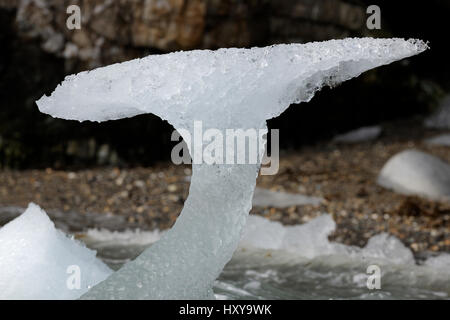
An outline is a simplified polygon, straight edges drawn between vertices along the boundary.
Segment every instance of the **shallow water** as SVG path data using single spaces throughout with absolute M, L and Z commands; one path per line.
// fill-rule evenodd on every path
M 306 224 L 288 227 L 259 217 L 251 216 L 238 249 L 215 283 L 214 290 L 217 299 L 450 299 L 450 255 L 446 254 L 414 260 L 412 253 L 395 237 L 375 236 L 364 249 L 329 242 L 327 235 L 334 230 L 335 225 L 330 216 L 324 215 Z M 163 232 L 157 231 L 138 231 L 134 225 L 127 225 L 122 217 L 104 215 L 50 212 L 49 214 L 58 228 L 73 234 L 90 248 L 96 250 L 98 257 L 115 270 L 136 257 L 160 238 Z M 368 265 L 378 265 L 381 271 L 381 289 L 368 290 L 367 281 L 369 276 L 366 272 Z M 21 214 L 22 208 L 0 208 L 1 225 Z
M 368 290 L 367 285 L 368 274 L 366 274 L 367 263 L 360 261 L 352 261 L 339 256 L 327 256 L 306 260 L 299 257 L 290 257 L 289 253 L 279 252 L 239 252 L 225 269 L 217 283 L 215 292 L 225 298 L 242 299 L 250 298 L 265 299 L 437 299 L 448 298 L 450 293 L 449 283 L 443 283 L 430 271 L 421 270 L 420 267 L 410 267 L 390 265 L 381 265 L 381 290 Z
M 240 247 L 235 253 L 232 260 L 228 263 L 214 286 L 214 291 L 217 299 L 450 299 L 450 270 L 443 268 L 439 269 L 417 264 L 408 265 L 392 264 L 388 261 L 353 258 L 343 255 L 325 255 L 310 259 L 294 253 L 282 250 L 272 250 Z M 108 233 L 107 238 L 101 233 L 96 234 L 88 233 L 83 239 L 88 247 L 98 250 L 98 256 L 114 269 L 120 268 L 123 264 L 137 255 L 159 237 L 159 232 L 132 233 Z M 367 285 L 368 275 L 366 271 L 368 264 L 377 263 L 381 270 L 381 289 L 368 290 Z

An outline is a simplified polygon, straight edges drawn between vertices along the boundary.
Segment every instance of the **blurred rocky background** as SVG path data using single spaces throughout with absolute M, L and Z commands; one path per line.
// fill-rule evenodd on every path
M 427 252 L 450 252 L 450 164 L 450 63 L 448 46 L 447 23 L 450 13 L 450 0 L 432 0 L 417 2 L 382 0 L 45 0 L 0 0 L 0 169 L 0 225 L 19 215 L 31 200 L 49 211 L 56 222 L 61 221 L 73 232 L 96 227 L 118 228 L 166 229 L 174 223 L 188 194 L 191 171 L 190 166 L 174 166 L 168 161 L 173 144 L 170 140 L 172 127 L 151 114 L 103 123 L 83 123 L 54 119 L 39 112 L 34 102 L 44 94 L 50 94 L 66 75 L 130 59 L 179 50 L 264 46 L 279 43 L 300 43 L 338 38 L 366 36 L 416 38 L 428 41 L 431 49 L 416 57 L 370 71 L 331 90 L 325 87 L 310 103 L 291 107 L 278 118 L 269 121 L 269 127 L 280 129 L 281 159 L 278 175 L 258 177 L 257 185 L 265 204 L 255 203 L 251 212 L 288 225 L 307 222 L 323 211 L 331 214 L 338 227 L 329 239 L 348 244 L 363 246 L 371 236 L 384 232 L 395 235 L 417 255 Z M 78 5 L 81 10 L 81 30 L 71 30 L 66 26 L 69 5 Z M 368 30 L 368 5 L 378 5 L 381 10 L 381 30 Z M 313 196 L 315 204 L 287 204 L 285 198 Z M 391 185 L 414 189 L 406 194 Z M 428 155 L 406 150 L 417 149 Z
M 269 126 L 281 129 L 281 148 L 295 149 L 306 144 L 312 144 L 353 128 L 430 113 L 450 86 L 450 66 L 446 44 L 447 40 L 445 23 L 450 15 L 450 3 L 446 1 L 432 0 L 418 4 L 396 1 L 322 0 L 83 0 L 0 0 L 0 166 L 9 168 L 50 167 L 60 168 L 102 165 L 126 166 L 147 165 L 169 158 L 172 145 L 170 141 L 171 127 L 154 116 L 146 115 L 124 120 L 98 124 L 61 121 L 39 113 L 34 101 L 44 94 L 49 94 L 65 75 L 143 56 L 179 50 L 261 46 L 279 43 L 318 41 L 336 38 L 369 36 L 419 38 L 430 41 L 431 50 L 413 59 L 374 70 L 333 90 L 332 94 L 325 88 L 311 103 L 291 108 L 278 119 L 270 121 Z M 365 11 L 371 3 L 381 7 L 382 30 L 369 30 L 365 24 L 369 15 Z M 74 4 L 81 8 L 81 30 L 69 30 L 66 25 L 68 6 Z

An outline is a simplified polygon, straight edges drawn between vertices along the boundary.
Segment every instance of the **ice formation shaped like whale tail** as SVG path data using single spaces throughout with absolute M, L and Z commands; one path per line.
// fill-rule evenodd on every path
M 64 119 L 103 121 L 133 116 L 150 112 L 170 122 L 175 128 L 192 130 L 193 122 L 201 120 L 204 126 L 223 130 L 227 128 L 265 128 L 265 120 L 280 115 L 291 103 L 309 101 L 317 90 L 326 85 L 333 85 L 357 76 L 367 70 L 415 55 L 427 49 L 427 45 L 419 40 L 362 38 L 302 44 L 278 45 L 264 48 L 242 49 L 228 49 L 181 52 L 143 58 L 70 76 L 48 97 L 44 96 L 37 103 L 42 112 Z M 189 197 L 174 227 L 159 241 L 141 255 L 85 294 L 84 298 L 128 298 L 195 299 L 212 297 L 212 284 L 232 255 L 237 245 L 251 205 L 259 164 L 233 165 L 194 165 Z
M 153 113 L 168 121 L 176 128 L 190 126 L 192 119 L 246 126 L 251 119 L 265 120 L 279 115 L 292 103 L 309 101 L 317 90 L 326 85 L 333 85 L 355 77 L 368 70 L 424 51 L 428 45 L 418 40 L 362 38 L 298 44 L 276 45 L 262 48 L 242 49 L 221 49 L 216 51 L 202 50 L 179 52 L 161 55 L 154 55 L 69 76 L 55 90 L 50 97 L 43 96 L 37 103 L 41 112 L 63 119 L 101 121 L 117 119 L 148 113 Z

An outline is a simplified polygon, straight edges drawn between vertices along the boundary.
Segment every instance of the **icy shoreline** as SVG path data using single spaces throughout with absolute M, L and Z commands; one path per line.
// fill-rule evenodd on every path
M 429 257 L 423 261 L 415 260 L 411 251 L 403 245 L 399 239 L 384 233 L 372 237 L 365 247 L 349 246 L 328 240 L 329 234 L 333 232 L 336 226 L 330 215 L 324 214 L 304 224 L 288 226 L 254 215 L 250 215 L 242 237 L 232 260 L 221 277 L 216 283 L 215 290 L 228 292 L 225 297 L 218 293 L 218 298 L 232 298 L 235 294 L 244 296 L 255 290 L 263 296 L 271 292 L 259 292 L 261 282 L 277 279 L 280 275 L 268 278 L 263 274 L 270 272 L 277 274 L 277 270 L 293 264 L 302 270 L 311 264 L 324 267 L 332 273 L 343 272 L 347 274 L 344 282 L 354 283 L 361 292 L 366 276 L 363 269 L 374 264 L 386 271 L 387 276 L 393 277 L 399 286 L 407 285 L 406 281 L 411 281 L 417 286 L 417 290 L 428 290 L 432 296 L 435 288 L 437 297 L 444 298 L 450 296 L 450 258 L 450 254 L 444 253 Z M 29 211 L 14 220 L 0 230 L 0 250 L 12 250 L 16 252 L 15 257 L 23 257 L 18 260 L 3 260 L 0 264 L 1 273 L 11 285 L 9 290 L 3 290 L 2 298 L 59 299 L 73 299 L 78 297 L 92 285 L 106 277 L 105 268 L 99 260 L 92 257 L 93 252 L 79 245 L 76 241 L 54 228 L 44 213 L 35 206 L 31 206 Z M 96 229 L 91 229 L 78 237 L 90 248 L 97 251 L 98 257 L 116 270 L 159 240 L 165 233 L 158 230 L 150 231 L 131 230 L 122 232 Z M 84 263 L 81 267 L 83 271 L 97 269 L 99 278 L 83 282 L 83 291 L 62 290 L 67 278 L 66 268 L 68 264 L 78 265 Z M 41 251 L 53 250 L 48 246 L 65 248 L 70 253 L 53 264 L 53 273 L 47 273 L 47 269 L 39 269 Z M 24 273 L 15 273 L 15 270 L 27 270 L 26 274 L 43 279 L 42 285 L 35 283 L 34 291 L 20 289 Z M 28 243 L 26 247 L 16 247 L 9 244 L 11 228 L 21 230 L 22 243 Z M 246 283 L 240 290 L 226 283 L 226 277 L 231 275 Z M 40 234 L 45 237 L 53 233 L 60 234 L 50 242 L 35 241 Z M 30 232 L 36 225 L 37 219 L 47 226 L 40 232 Z M 49 283 L 59 290 L 47 292 L 41 286 L 49 287 Z M 267 271 L 257 271 L 256 266 L 264 266 Z M 45 274 L 51 275 L 51 280 L 46 280 Z M 300 275 L 295 281 L 305 281 Z M 394 275 L 400 271 L 398 279 Z M 79 248 L 74 251 L 71 246 Z M 93 277 L 95 273 L 87 272 Z M 70 257 L 74 252 L 76 256 Z M 58 291 L 58 296 L 53 295 Z
M 425 261 L 419 261 L 415 259 L 411 250 L 405 247 L 398 238 L 387 233 L 381 233 L 372 237 L 366 247 L 350 246 L 328 240 L 328 236 L 335 230 L 336 225 L 330 215 L 324 214 L 306 223 L 289 226 L 254 215 L 250 215 L 239 244 L 240 249 L 255 249 L 274 250 L 286 252 L 308 259 L 331 255 L 341 255 L 353 259 L 363 259 L 372 258 L 391 264 L 411 264 L 444 267 L 450 272 L 450 253 L 442 253 L 428 257 Z M 90 229 L 79 237 L 89 246 L 97 249 L 106 247 L 123 246 L 136 246 L 147 247 L 158 241 L 165 232 L 160 230 L 144 231 L 138 229 L 122 231 L 112 231 L 105 229 Z

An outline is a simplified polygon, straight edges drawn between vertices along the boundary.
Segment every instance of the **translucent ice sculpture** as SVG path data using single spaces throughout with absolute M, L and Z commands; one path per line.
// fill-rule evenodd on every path
M 184 129 L 193 134 L 194 121 L 202 121 L 203 129 L 266 129 L 266 120 L 278 116 L 291 104 L 309 101 L 317 90 L 326 85 L 332 86 L 357 76 L 367 70 L 420 53 L 427 48 L 426 44 L 418 40 L 364 38 L 326 41 L 318 43 L 278 45 L 263 48 L 206 50 L 155 55 L 70 76 L 49 97 L 44 96 L 37 103 L 41 112 L 64 119 L 102 121 L 124 118 L 146 113 L 152 113 L 171 123 L 176 129 Z M 193 172 L 188 199 L 175 225 L 155 244 L 141 255 L 85 294 L 84 298 L 118 299 L 190 299 L 213 298 L 212 284 L 232 255 L 237 245 L 249 211 L 259 168 L 258 164 L 221 165 L 193 164 Z M 246 150 L 236 150 L 236 154 L 246 152 Z
M 80 243 L 69 238 L 55 227 L 44 211 L 34 204 L 30 204 L 28 208 L 23 214 L 0 229 L 0 299 L 77 299 L 91 287 L 107 278 L 113 272 L 102 262 L 96 258 L 96 253 Z

